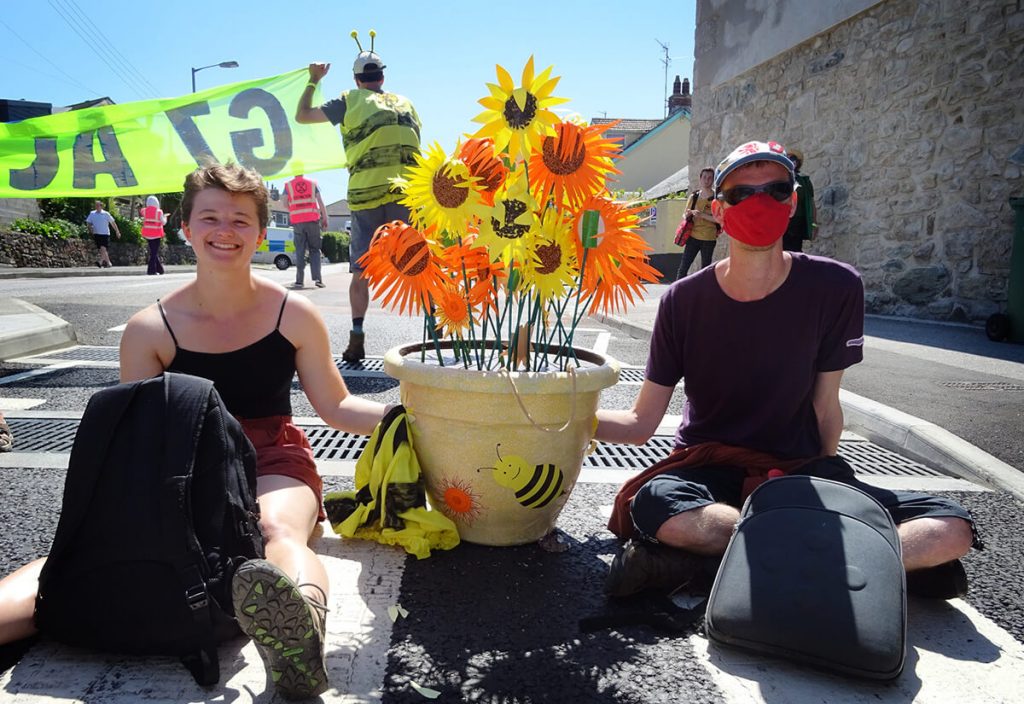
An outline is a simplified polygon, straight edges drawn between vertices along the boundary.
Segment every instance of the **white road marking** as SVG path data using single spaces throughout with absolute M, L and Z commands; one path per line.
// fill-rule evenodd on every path
M 126 324 L 122 324 L 117 326 L 109 328 L 107 332 L 123 332 L 126 327 Z
M 46 375 L 62 369 L 65 369 L 77 366 L 77 363 L 71 362 L 60 362 L 43 368 L 34 369 L 0 378 L 0 385 L 5 384 L 9 384 L 27 379 Z
M 14 398 L 0 397 L 0 410 L 5 412 L 30 409 L 40 405 L 46 403 L 46 399 L 23 398 Z
M 598 354 L 605 355 L 612 337 L 610 332 L 605 331 L 598 333 L 597 338 L 592 348 L 592 351 Z
M 911 598 L 908 602 L 907 659 L 903 674 L 893 682 L 884 684 L 831 675 L 779 659 L 764 657 L 712 644 L 703 636 L 695 635 L 688 638 L 695 654 L 722 693 L 725 704 L 760 704 L 764 702 L 828 702 L 832 704 L 852 704 L 912 702 L 919 704 L 947 704 L 951 702 L 970 702 L 974 704 L 997 704 L 1020 700 L 1021 673 L 1024 669 L 1024 645 L 961 599 L 935 603 Z

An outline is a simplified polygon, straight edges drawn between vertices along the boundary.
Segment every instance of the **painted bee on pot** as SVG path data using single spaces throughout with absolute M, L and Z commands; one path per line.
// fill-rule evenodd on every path
M 526 460 L 518 456 L 500 457 L 500 443 L 496 447 L 497 463 L 492 467 L 479 468 L 492 470 L 495 481 L 500 485 L 513 490 L 517 501 L 526 508 L 543 508 L 564 493 L 564 478 L 560 469 L 555 465 L 550 463 L 531 466 Z

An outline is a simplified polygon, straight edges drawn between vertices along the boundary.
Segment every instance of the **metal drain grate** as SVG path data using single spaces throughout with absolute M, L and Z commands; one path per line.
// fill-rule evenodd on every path
M 80 346 L 72 348 L 43 353 L 26 359 L 35 362 L 73 361 L 80 362 L 117 362 L 119 358 L 119 348 L 112 346 Z
M 841 456 L 846 459 L 858 474 L 877 476 L 911 476 L 942 477 L 947 475 L 868 441 L 854 441 L 840 441 L 838 451 Z
M 982 382 L 960 381 L 953 381 L 951 382 L 938 382 L 938 385 L 945 387 L 973 391 L 983 390 L 1004 391 L 1024 391 L 1024 385 L 1017 384 L 1010 382 Z
M 840 441 L 839 453 L 848 460 L 858 474 L 881 476 L 913 476 L 936 477 L 947 476 L 940 472 L 867 441 Z M 15 452 L 67 453 L 71 451 L 79 422 L 77 419 L 9 418 L 8 422 L 16 439 Z M 655 436 L 642 446 L 607 443 L 598 443 L 594 451 L 584 458 L 583 467 L 593 468 L 635 470 L 645 468 L 665 458 L 671 452 L 674 440 L 669 436 Z M 356 460 L 368 443 L 368 437 L 346 433 L 326 426 L 308 426 L 301 426 L 308 436 L 315 459 L 327 461 Z
M 343 360 L 339 354 L 333 357 L 336 367 L 343 376 L 360 377 L 382 377 L 386 376 L 383 370 L 383 357 L 368 357 L 355 364 L 350 363 Z
M 583 467 L 594 468 L 631 469 L 642 468 L 652 465 L 668 456 L 674 446 L 674 438 L 669 436 L 654 436 L 645 445 L 639 446 L 609 443 L 597 443 L 596 448 L 584 458 Z
M 14 452 L 37 452 L 66 453 L 71 451 L 79 423 L 78 419 L 36 419 L 8 418 L 7 422 L 15 439 Z
M 636 384 L 642 384 L 645 380 L 645 367 L 621 367 L 618 382 L 620 384 L 627 384 L 631 385 Z
M 353 435 L 325 426 L 300 426 L 307 434 L 315 459 L 329 461 L 356 460 L 368 443 L 368 436 Z

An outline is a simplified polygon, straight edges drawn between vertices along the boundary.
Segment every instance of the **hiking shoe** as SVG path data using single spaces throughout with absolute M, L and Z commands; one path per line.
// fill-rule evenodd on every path
M 325 660 L 324 637 L 326 606 L 306 597 L 285 573 L 266 560 L 255 559 L 244 562 L 235 572 L 232 583 L 232 597 L 235 614 L 243 631 L 253 640 L 279 693 L 286 699 L 299 699 L 317 696 L 327 690 L 328 685 Z
M 6 421 L 2 418 L 0 418 L 0 452 L 6 452 L 11 451 L 13 447 L 14 437 Z
M 364 347 L 365 337 L 365 333 L 350 331 L 349 344 L 342 354 L 342 358 L 345 362 L 352 363 L 359 362 L 365 358 L 365 351 Z
M 965 596 L 968 591 L 968 582 L 966 572 L 960 560 L 955 560 L 932 567 L 908 572 L 906 576 L 906 585 L 908 594 L 925 598 L 946 600 Z
M 715 571 L 711 569 L 711 563 L 720 559 L 702 557 L 684 550 L 630 540 L 613 560 L 609 568 L 604 591 L 612 597 L 625 597 L 650 588 L 659 589 L 670 592 L 685 589 L 695 592 L 705 592 L 710 589 Z

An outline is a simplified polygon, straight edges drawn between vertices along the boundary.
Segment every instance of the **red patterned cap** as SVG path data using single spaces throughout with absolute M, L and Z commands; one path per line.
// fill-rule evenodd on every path
M 785 149 L 780 143 L 773 141 L 764 142 L 758 141 L 750 141 L 739 146 L 717 165 L 715 172 L 714 187 L 716 194 L 725 178 L 738 167 L 754 161 L 770 161 L 778 163 L 787 169 L 791 181 L 795 180 L 794 165 L 788 156 Z

